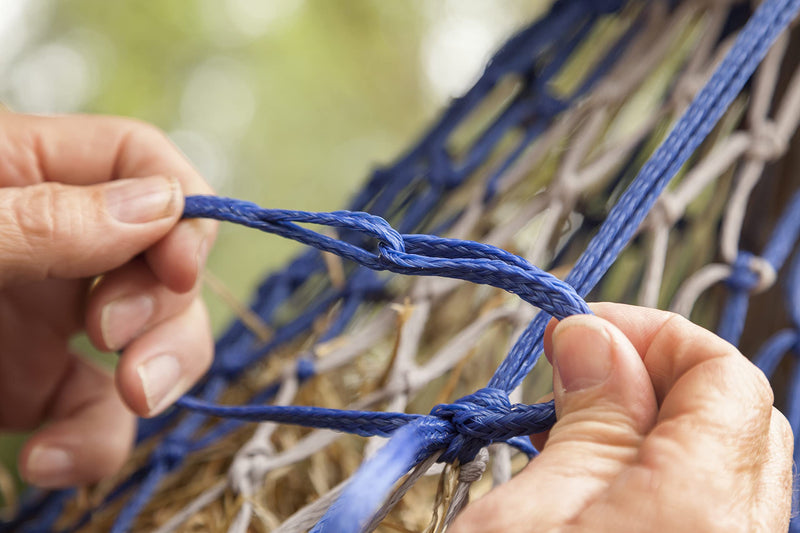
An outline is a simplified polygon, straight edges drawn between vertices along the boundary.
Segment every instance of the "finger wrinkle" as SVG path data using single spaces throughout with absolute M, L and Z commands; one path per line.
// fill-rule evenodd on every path
M 726 499 L 734 499 L 738 495 L 740 502 L 743 494 L 752 491 L 762 460 L 759 448 L 747 439 L 720 426 L 709 432 L 710 424 L 699 424 L 692 417 L 684 415 L 673 418 L 667 423 L 659 424 L 644 441 L 639 451 L 638 464 L 672 477 L 670 484 L 678 486 L 702 486 L 708 491 L 710 497 L 716 494 Z
M 674 384 L 695 367 L 713 359 L 721 358 L 735 354 L 742 356 L 735 348 L 712 333 L 692 323 L 680 315 L 673 314 L 657 331 L 643 359 L 653 382 L 659 407 L 661 407 L 665 398 L 674 387 Z
M 606 405 L 592 405 L 587 408 L 565 414 L 550 431 L 550 437 L 557 440 L 563 436 L 570 439 L 577 436 L 584 436 L 589 440 L 599 441 L 600 440 L 625 447 L 639 444 L 646 433 L 638 431 L 634 422 L 627 413 L 611 409 Z
M 39 154 L 41 150 L 41 141 L 36 133 L 24 128 L 14 132 L 14 136 L 9 134 L 5 125 L 0 130 L 0 181 L 3 186 L 25 186 L 45 181 L 45 175 Z

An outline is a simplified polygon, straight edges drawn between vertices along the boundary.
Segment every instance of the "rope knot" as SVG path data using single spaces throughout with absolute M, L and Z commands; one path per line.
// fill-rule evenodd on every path
M 775 282 L 777 275 L 773 266 L 765 259 L 741 250 L 731 268 L 731 273 L 726 282 L 730 287 L 735 289 L 757 293 L 763 292 L 772 286 Z
M 753 158 L 768 162 L 777 159 L 783 155 L 788 148 L 788 142 L 781 133 L 774 122 L 769 121 L 762 124 L 752 131 L 751 145 L 748 152 L 749 156 Z
M 454 434 L 439 461 L 452 462 L 457 459 L 463 465 L 472 460 L 481 449 L 494 442 L 503 442 L 517 436 L 527 435 L 548 429 L 547 422 L 551 413 L 522 404 L 512 404 L 504 390 L 493 388 L 483 388 L 450 404 L 440 404 L 433 408 L 431 415 L 450 423 Z
M 482 477 L 486 469 L 489 457 L 489 455 L 485 448 L 482 448 L 473 460 L 468 463 L 461 465 L 458 474 L 458 481 L 464 483 L 473 483 L 479 481 Z

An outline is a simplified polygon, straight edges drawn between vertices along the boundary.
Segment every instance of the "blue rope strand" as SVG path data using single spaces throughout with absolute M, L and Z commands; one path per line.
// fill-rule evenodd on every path
M 476 242 L 442 238 L 429 235 L 400 235 L 379 217 L 361 212 L 340 211 L 331 213 L 316 213 L 260 208 L 252 203 L 220 197 L 206 196 L 190 196 L 185 199 L 184 218 L 202 217 L 232 222 L 289 238 L 353 261 L 370 269 L 419 276 L 442 276 L 494 286 L 518 295 L 527 302 L 559 318 L 578 313 L 589 313 L 589 308 L 570 285 L 532 265 L 523 259 L 498 248 Z M 318 224 L 360 232 L 378 240 L 377 253 L 338 240 L 296 225 L 297 222 Z

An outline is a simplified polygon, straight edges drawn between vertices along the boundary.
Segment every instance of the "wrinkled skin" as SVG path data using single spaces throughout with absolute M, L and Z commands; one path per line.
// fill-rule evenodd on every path
M 455 533 L 528 532 L 532 533 L 625 532 L 774 532 L 787 531 L 790 514 L 793 437 L 787 421 L 773 406 L 773 393 L 764 375 L 731 345 L 682 317 L 661 311 L 617 304 L 596 304 L 591 307 L 597 316 L 576 316 L 549 324 L 545 336 L 545 353 L 554 366 L 554 393 L 559 422 L 547 434 L 531 437 L 542 453 L 514 478 L 468 506 L 448 532 Z
M 0 430 L 35 431 L 20 453 L 20 473 L 30 483 L 49 488 L 93 482 L 118 470 L 132 446 L 135 428 L 134 413 L 146 417 L 162 411 L 204 373 L 211 361 L 213 345 L 205 307 L 198 296 L 198 280 L 217 229 L 211 221 L 180 221 L 184 194 L 211 193 L 210 188 L 165 136 L 153 127 L 128 119 L 84 116 L 40 117 L 0 113 L 0 271 Z M 123 351 L 114 377 L 68 350 L 68 339 L 83 329 L 98 349 Z

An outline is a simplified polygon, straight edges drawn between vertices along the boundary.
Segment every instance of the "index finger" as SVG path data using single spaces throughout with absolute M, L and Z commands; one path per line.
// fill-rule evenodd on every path
M 657 422 L 640 447 L 637 470 L 642 476 L 630 476 L 615 486 L 629 488 L 634 479 L 642 482 L 637 492 L 644 494 L 649 491 L 654 497 L 638 500 L 636 511 L 652 517 L 666 509 L 681 509 L 687 524 L 711 516 L 704 507 L 704 502 L 738 502 L 747 503 L 725 517 L 743 525 L 742 517 L 761 516 L 765 523 L 780 523 L 785 531 L 791 494 L 787 480 L 790 476 L 792 446 L 785 419 L 774 411 L 772 390 L 766 377 L 732 345 L 710 332 L 678 315 L 662 311 L 615 304 L 596 304 L 591 306 L 595 313 L 616 324 L 630 339 L 642 357 L 657 394 L 660 407 Z M 629 512 L 631 507 L 626 503 L 625 490 L 611 491 L 610 501 Z M 654 491 L 661 486 L 684 487 L 680 492 Z
M 741 465 L 742 457 L 758 462 L 768 439 L 773 399 L 772 390 L 765 376 L 733 346 L 707 330 L 674 313 L 625 305 L 603 303 L 590 306 L 595 313 L 617 325 L 630 340 L 641 356 L 654 387 L 659 405 L 658 422 L 642 449 L 642 461 L 673 461 L 682 465 L 691 457 L 701 458 L 705 465 L 695 465 L 702 471 L 714 461 Z
M 627 336 L 641 356 L 653 383 L 658 401 L 662 408 L 669 407 L 662 405 L 670 391 L 692 370 L 708 373 L 709 387 L 715 386 L 734 390 L 726 391 L 732 394 L 741 393 L 744 387 L 760 398 L 772 405 L 772 393 L 765 376 L 732 345 L 711 332 L 674 313 L 660 310 L 622 304 L 606 303 L 589 304 L 593 312 L 615 324 Z M 766 417 L 769 413 L 769 409 L 764 408 Z M 715 372 L 721 374 L 712 380 Z M 738 380 L 733 380 L 733 376 L 739 376 Z

